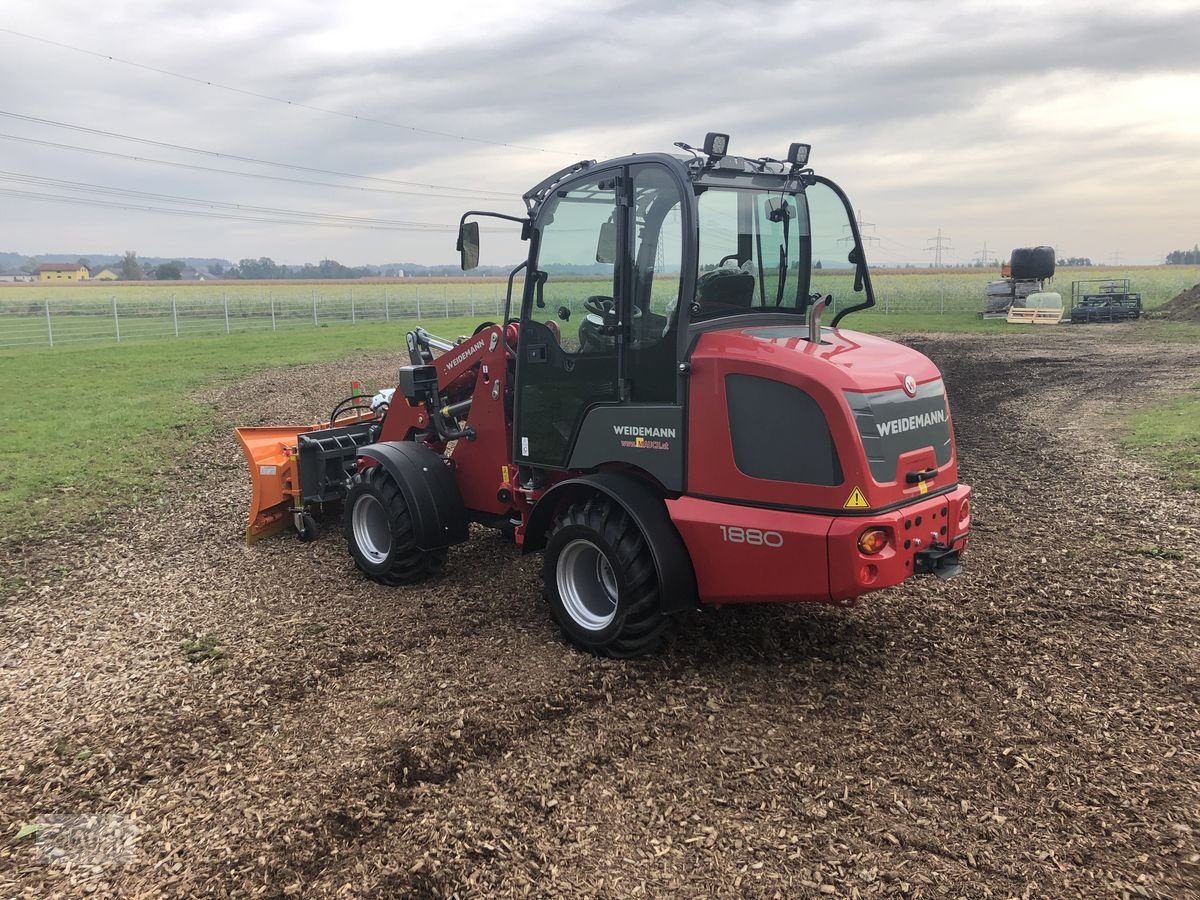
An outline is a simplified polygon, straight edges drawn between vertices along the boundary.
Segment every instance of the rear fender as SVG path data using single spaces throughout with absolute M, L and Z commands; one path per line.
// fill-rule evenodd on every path
M 596 473 L 560 482 L 541 497 L 531 512 L 525 527 L 522 551 L 527 552 L 543 549 L 555 514 L 569 504 L 597 493 L 606 496 L 621 507 L 636 523 L 648 542 L 658 576 L 663 612 L 668 613 L 697 608 L 698 594 L 692 563 L 683 540 L 672 522 L 662 497 L 641 480 L 619 473 Z
M 411 442 L 385 442 L 364 446 L 358 454 L 381 465 L 397 483 L 411 512 L 417 548 L 423 551 L 437 550 L 467 541 L 469 536 L 467 513 L 453 475 L 441 456 L 424 446 Z

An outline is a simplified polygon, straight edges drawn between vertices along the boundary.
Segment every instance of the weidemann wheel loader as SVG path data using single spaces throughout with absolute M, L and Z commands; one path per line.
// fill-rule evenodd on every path
M 328 426 L 238 429 L 254 477 L 248 540 L 294 524 L 304 538 L 313 536 L 312 506 L 341 500 L 349 552 L 362 574 L 385 585 L 409 585 L 444 572 L 450 547 L 468 540 L 471 522 L 502 530 L 525 552 L 544 551 L 544 598 L 567 639 L 596 653 L 625 658 L 653 650 L 678 612 L 712 604 L 798 602 L 851 605 L 862 595 L 919 574 L 956 575 L 970 530 L 970 487 L 959 483 L 951 418 L 941 374 L 924 355 L 888 340 L 837 328 L 848 314 L 874 305 L 870 276 L 850 201 L 837 185 L 807 167 L 808 145 L 792 144 L 785 160 L 728 156 L 728 135 L 711 133 L 701 149 L 677 144 L 688 156 L 656 153 L 572 164 L 526 192 L 524 218 L 472 210 L 460 220 L 458 243 L 464 270 L 478 265 L 480 216 L 518 222 L 529 256 L 510 273 L 503 321 L 482 323 L 470 337 L 452 343 L 415 329 L 390 402 L 338 409 Z M 518 277 L 523 283 L 517 311 L 511 304 Z

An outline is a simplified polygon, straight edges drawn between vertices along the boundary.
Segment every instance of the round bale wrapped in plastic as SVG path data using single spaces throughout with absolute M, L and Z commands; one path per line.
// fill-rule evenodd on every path
M 1051 278 L 1054 274 L 1056 258 L 1054 248 L 1047 246 L 1040 246 L 1029 248 L 1017 248 L 1012 251 L 1010 264 L 1011 268 L 1011 277 L 1018 280 Z

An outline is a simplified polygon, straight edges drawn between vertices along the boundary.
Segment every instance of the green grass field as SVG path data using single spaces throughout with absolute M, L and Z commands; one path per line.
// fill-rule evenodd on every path
M 1196 384 L 1185 395 L 1167 403 L 1143 409 L 1134 415 L 1124 442 L 1131 450 L 1148 454 L 1169 470 L 1178 485 L 1191 491 L 1200 491 L 1200 384 Z
M 0 531 L 8 538 L 31 537 L 58 526 L 81 526 L 110 508 L 152 496 L 157 470 L 171 463 L 206 434 L 227 424 L 211 421 L 211 413 L 191 398 L 198 390 L 230 382 L 268 368 L 304 364 L 370 351 L 403 349 L 406 325 L 398 322 L 388 326 L 319 328 L 268 334 L 235 334 L 228 337 L 149 341 L 134 345 L 84 345 L 40 351 L 22 350 L 0 353 L 0 416 L 9 427 L 0 451 Z M 446 334 L 469 333 L 474 320 L 448 320 Z
M 172 316 L 180 322 L 180 335 L 225 332 L 227 306 L 230 331 L 313 325 L 315 307 L 318 321 L 383 320 L 390 318 L 493 314 L 505 293 L 502 279 L 443 278 L 398 280 L 390 282 L 168 282 L 56 284 L 0 284 L 0 345 L 47 342 L 46 305 L 50 307 L 57 342 L 115 339 L 118 328 L 123 338 L 175 335 Z M 941 270 L 879 270 L 872 275 L 880 313 L 943 312 L 977 313 L 982 307 L 985 285 L 999 274 L 987 269 Z M 1134 289 L 1141 291 L 1146 309 L 1153 309 L 1200 280 L 1200 270 L 1194 267 L 1161 266 L 1120 269 L 1111 268 L 1061 269 L 1048 286 L 1069 301 L 1072 279 L 1129 278 Z M 561 296 L 576 302 L 591 293 L 607 293 L 600 281 L 552 279 Z M 115 302 L 122 325 L 114 329 L 112 308 Z M 831 273 L 827 280 L 840 283 L 849 280 Z
M 227 424 L 211 422 L 210 412 L 191 398 L 200 389 L 224 384 L 269 368 L 354 357 L 359 351 L 403 350 L 404 334 L 415 322 L 398 320 L 267 330 L 138 341 L 27 346 L 0 351 L 0 413 L 10 428 L 0 449 L 0 519 L 5 537 L 30 537 L 57 526 L 76 527 L 109 509 L 151 494 L 158 471 L 210 430 Z M 1198 487 L 1196 470 L 1200 432 L 1200 399 L 1193 398 L 1145 411 L 1135 420 L 1130 440 L 1165 460 L 1190 487 Z M 897 333 L 984 331 L 1019 336 L 1021 328 L 994 321 L 983 322 L 972 312 L 884 312 L 880 309 L 848 317 L 845 326 L 862 331 Z M 1200 325 L 1146 321 L 1126 326 L 1091 326 L 1119 339 L 1132 328 L 1141 340 L 1200 341 Z M 469 333 L 490 311 L 480 310 L 478 316 L 426 319 L 421 324 L 446 337 Z

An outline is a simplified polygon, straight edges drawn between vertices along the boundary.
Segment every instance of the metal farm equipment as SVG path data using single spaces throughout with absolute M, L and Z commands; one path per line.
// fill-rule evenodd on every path
M 412 331 L 394 393 L 352 402 L 321 426 L 238 430 L 254 483 L 249 539 L 295 524 L 303 536 L 314 535 L 313 511 L 332 500 L 341 504 L 348 552 L 363 575 L 385 585 L 412 584 L 443 573 L 452 547 L 469 539 L 472 523 L 501 530 L 525 552 L 543 552 L 544 598 L 567 639 L 596 653 L 624 658 L 654 650 L 679 612 L 717 604 L 801 602 L 852 605 L 862 595 L 923 573 L 952 577 L 969 540 L 971 488 L 959 482 L 950 412 L 940 371 L 928 358 L 906 346 L 837 327 L 847 315 L 875 304 L 856 218 L 842 189 L 807 166 L 808 145 L 792 144 L 785 160 L 730 156 L 727 135 L 709 134 L 702 149 L 678 143 L 687 156 L 654 153 L 568 166 L 525 193 L 525 216 L 469 211 L 461 220 L 458 240 L 464 270 L 478 264 L 480 216 L 516 222 L 529 254 L 510 274 L 504 316 L 453 342 Z

